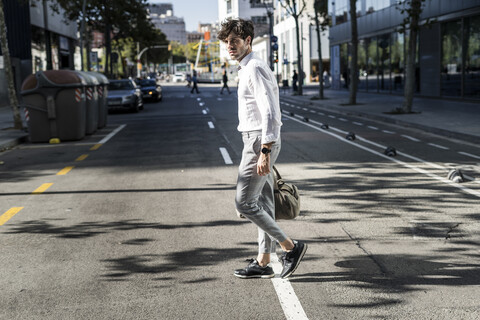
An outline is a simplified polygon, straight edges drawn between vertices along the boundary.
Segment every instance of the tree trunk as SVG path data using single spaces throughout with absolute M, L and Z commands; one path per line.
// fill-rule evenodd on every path
M 356 98 L 358 83 L 358 63 L 357 59 L 358 53 L 358 33 L 356 11 L 356 0 L 350 0 L 350 5 L 351 27 L 351 40 L 352 50 L 350 64 L 350 71 L 349 104 L 353 105 L 356 104 Z
M 22 121 L 19 110 L 18 101 L 16 93 L 12 68 L 8 43 L 7 33 L 4 12 L 3 2 L 4 1 L 0 0 L 0 38 L 2 51 L 4 62 L 5 73 L 7 81 L 8 87 L 8 91 L 10 104 L 12 108 L 13 113 L 14 127 L 16 129 L 23 129 Z
M 413 97 L 415 89 L 415 61 L 416 55 L 417 37 L 419 22 L 419 18 L 421 11 L 421 0 L 413 0 L 411 6 L 412 11 L 411 16 L 411 20 L 409 28 L 410 33 L 409 34 L 407 53 L 406 62 L 406 76 L 404 94 L 403 112 L 408 113 L 412 112 Z
M 320 99 L 324 99 L 324 93 L 323 74 L 323 64 L 322 53 L 321 40 L 319 23 L 318 12 L 319 11 L 315 10 L 315 15 L 316 31 L 318 46 L 319 69 L 319 97 Z
M 297 45 L 298 69 L 299 70 L 298 75 L 298 82 L 299 80 L 298 87 L 298 95 L 303 95 L 303 75 L 302 62 L 301 47 L 301 41 L 303 41 L 300 37 L 298 18 L 299 18 L 296 14 L 294 17 L 296 28 Z

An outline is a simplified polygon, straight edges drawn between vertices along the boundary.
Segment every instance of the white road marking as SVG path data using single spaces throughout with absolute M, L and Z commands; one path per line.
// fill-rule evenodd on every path
M 219 149 L 221 153 L 224 160 L 225 164 L 233 164 L 233 162 L 230 156 L 229 155 L 228 151 L 224 147 L 220 147 Z
M 359 126 L 363 126 L 365 124 L 358 122 L 354 122 L 352 123 Z
M 309 320 L 299 300 L 294 291 L 293 287 L 288 279 L 281 279 L 279 275 L 282 270 L 282 265 L 278 262 L 278 258 L 276 254 L 272 252 L 271 257 L 271 264 L 276 276 L 271 279 L 278 297 L 281 306 L 284 312 L 285 316 L 287 320 Z
M 395 132 L 390 131 L 386 130 L 382 130 L 382 132 L 389 134 L 395 134 Z
M 420 140 L 416 138 L 406 135 L 400 135 L 403 137 L 412 141 L 419 142 L 420 142 Z
M 301 108 L 305 111 L 308 111 L 308 109 L 306 108 Z
M 322 112 L 318 112 L 319 115 L 324 115 L 322 116 L 326 115 Z
M 208 124 L 210 129 L 214 129 L 215 128 L 213 122 L 209 121 Z
M 427 144 L 433 147 L 445 150 L 449 150 L 449 148 L 444 146 L 432 143 L 429 143 Z
M 122 124 L 124 125 L 121 125 L 105 137 L 97 143 L 99 144 L 103 144 L 110 140 L 110 139 L 120 131 L 126 126 L 126 124 Z
M 207 111 L 206 110 L 202 110 L 203 115 L 204 114 L 207 114 Z
M 310 110 L 310 112 L 316 114 L 314 113 L 318 113 L 314 110 Z
M 369 128 L 373 130 L 378 130 L 378 128 L 373 126 L 366 126 Z
M 348 120 L 344 118 L 339 118 L 338 120 L 345 122 L 348 122 Z
M 460 189 L 465 192 L 480 198 L 480 192 L 469 188 L 462 185 L 449 180 L 445 178 L 429 172 L 426 170 L 415 166 L 400 160 L 388 156 L 362 145 L 346 139 L 343 137 L 333 133 L 330 131 L 319 128 L 314 125 L 302 121 L 289 116 L 285 115 L 285 117 L 289 118 L 299 123 L 309 127 L 325 134 L 331 135 L 333 137 L 351 145 L 359 148 L 376 155 L 423 174 L 456 188 Z M 438 169 L 445 169 L 445 167 L 437 165 L 433 163 L 427 162 L 419 158 L 402 153 L 401 155 L 417 161 L 428 165 Z M 372 144 L 376 144 L 363 138 L 357 136 L 357 140 L 361 140 Z M 398 151 L 396 155 L 400 155 Z
M 468 153 L 460 151 L 458 153 L 463 155 L 477 159 L 480 159 L 480 156 L 475 155 Z
M 333 119 L 334 119 L 337 117 L 333 115 L 329 115 L 327 116 Z

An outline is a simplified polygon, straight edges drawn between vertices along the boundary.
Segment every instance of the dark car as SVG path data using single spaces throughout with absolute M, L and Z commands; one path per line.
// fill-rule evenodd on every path
M 143 79 L 139 80 L 136 80 L 137 85 L 139 85 L 142 92 L 142 95 L 144 100 L 160 101 L 162 100 L 162 87 L 156 83 L 157 82 L 153 79 Z
M 109 80 L 108 91 L 108 108 L 110 109 L 121 108 L 128 109 L 134 112 L 138 112 L 138 111 L 143 109 L 143 101 L 142 94 L 140 88 L 136 85 L 134 81 L 130 79 L 123 79 L 121 80 Z

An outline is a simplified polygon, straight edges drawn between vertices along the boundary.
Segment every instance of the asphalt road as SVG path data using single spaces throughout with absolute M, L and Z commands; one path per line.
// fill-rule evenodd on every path
M 245 259 L 256 256 L 256 230 L 251 223 L 236 218 L 233 201 L 237 167 L 240 161 L 242 142 L 237 130 L 236 94 L 219 94 L 220 87 L 201 85 L 199 95 L 192 95 L 182 86 L 165 86 L 163 102 L 146 104 L 144 110 L 137 114 L 119 112 L 109 115 L 108 126 L 85 140 L 54 145 L 26 144 L 0 154 L 0 242 L 0 319 L 450 319 L 480 319 L 480 250 L 479 222 L 480 218 L 479 147 L 473 145 L 387 124 L 335 114 L 317 107 L 298 107 L 292 97 L 282 97 L 283 120 L 282 149 L 277 166 L 284 178 L 297 184 L 301 191 L 302 213 L 296 221 L 282 221 L 281 225 L 292 238 L 305 240 L 309 245 L 305 260 L 289 280 L 244 280 L 233 277 L 233 270 L 246 266 Z M 461 168 L 466 174 L 466 183 L 454 183 L 445 178 L 451 168 Z M 396 157 L 385 156 L 384 151 L 387 146 L 396 147 Z M 344 138 L 349 132 L 355 133 L 355 141 Z

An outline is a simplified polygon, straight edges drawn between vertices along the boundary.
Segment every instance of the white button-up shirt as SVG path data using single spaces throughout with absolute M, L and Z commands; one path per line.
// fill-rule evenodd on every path
M 279 87 L 272 71 L 266 63 L 251 52 L 240 61 L 239 72 L 238 97 L 238 110 L 239 124 L 237 129 L 241 132 L 258 130 L 262 130 L 262 136 L 261 143 L 264 144 L 277 141 L 280 136 L 280 129 L 282 125 L 281 118 L 281 113 L 279 101 Z

